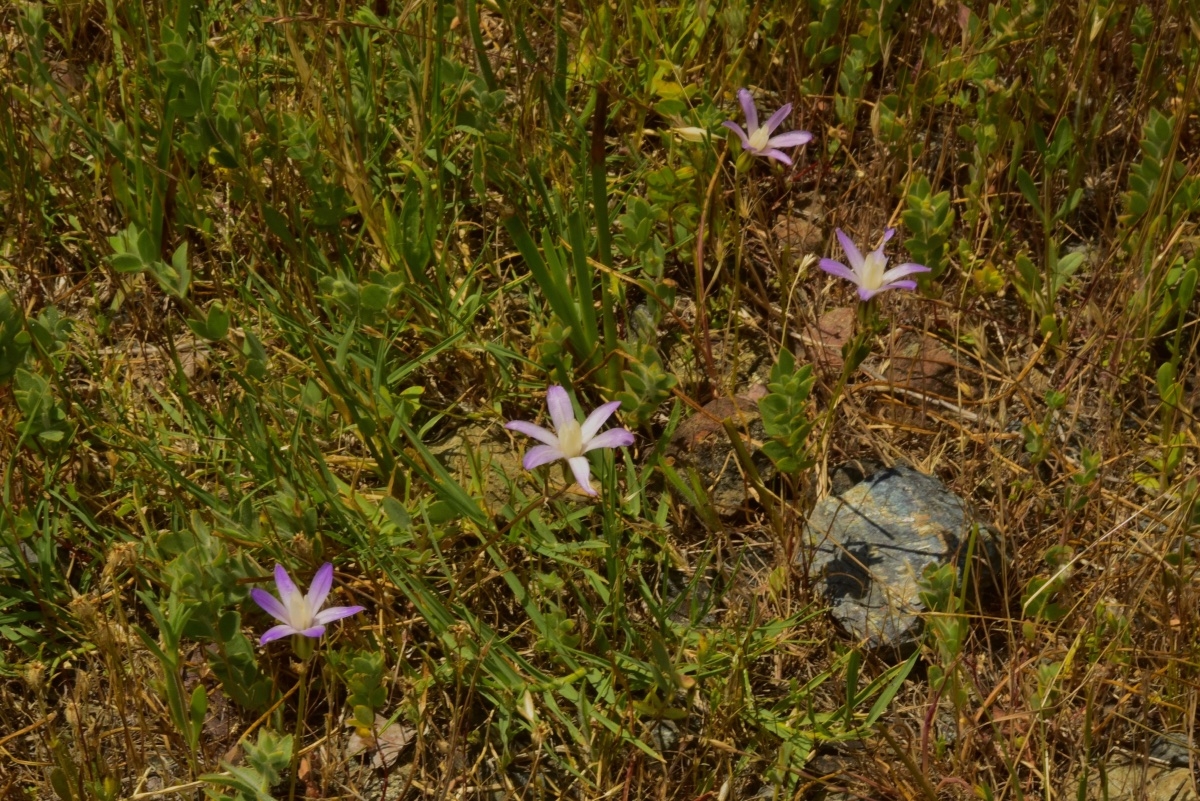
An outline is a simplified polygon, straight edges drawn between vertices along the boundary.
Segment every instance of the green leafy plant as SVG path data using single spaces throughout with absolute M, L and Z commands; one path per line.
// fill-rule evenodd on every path
M 71 318 L 61 312 L 57 306 L 48 305 L 34 318 L 25 320 L 30 338 L 31 345 L 43 362 L 57 374 L 61 375 L 70 357 L 69 340 L 74 324 Z
M 9 291 L 0 288 L 0 385 L 10 382 L 18 369 L 22 366 L 30 345 L 30 334 L 25 330 L 23 314 Z
M 1156 492 L 1165 492 L 1169 488 L 1174 474 L 1178 469 L 1185 455 L 1189 438 L 1186 431 L 1175 429 L 1183 396 L 1184 388 L 1173 362 L 1164 362 L 1157 371 L 1156 384 L 1160 400 L 1160 427 L 1155 437 L 1160 449 L 1159 454 L 1146 459 L 1154 473 L 1135 472 L 1134 478 L 1141 485 Z
M 1123 223 L 1131 229 L 1147 215 L 1153 216 L 1165 189 L 1174 181 L 1183 176 L 1185 169 L 1182 163 L 1170 161 L 1170 155 L 1174 147 L 1176 119 L 1152 108 L 1143 127 L 1140 148 L 1141 158 L 1131 166 L 1129 174 L 1129 187 L 1124 196 L 1124 210 Z
M 209 307 L 207 312 L 202 319 L 187 319 L 187 325 L 196 335 L 213 342 L 224 340 L 231 322 L 231 316 L 229 312 L 221 302 L 215 300 Z
M 255 572 L 244 555 L 232 554 L 198 513 L 191 516 L 189 532 L 165 536 L 157 543 L 159 553 L 164 559 L 163 577 L 171 587 L 171 597 L 188 610 L 186 619 L 180 624 L 183 635 L 200 639 L 208 644 L 206 651 L 208 664 L 227 695 L 246 710 L 261 710 L 273 697 L 272 684 L 259 667 L 254 645 L 244 632 L 240 613 L 228 606 L 245 597 L 237 582 Z
M 51 382 L 38 373 L 19 368 L 15 372 L 13 393 L 22 418 L 18 431 L 23 442 L 46 449 L 59 449 L 68 445 L 75 429 L 74 425 L 62 404 L 57 401 Z
M 166 292 L 176 298 L 186 297 L 191 281 L 191 272 L 188 266 L 186 241 L 179 245 L 174 252 L 169 263 L 163 261 L 160 257 L 152 235 L 132 222 L 127 228 L 108 240 L 114 251 L 109 261 L 119 273 L 132 273 L 149 272 Z
M 615 396 L 622 401 L 622 411 L 632 426 L 644 425 L 671 394 L 678 381 L 676 376 L 666 371 L 655 347 L 651 344 L 638 342 L 630 350 L 627 369 L 621 372 L 626 389 Z
M 351 708 L 353 720 L 356 725 L 371 731 L 375 725 L 375 715 L 383 709 L 387 698 L 387 692 L 384 683 L 386 667 L 382 653 L 376 652 L 333 652 L 329 654 L 330 664 L 341 677 L 348 691 L 347 702 Z
M 1030 307 L 1038 322 L 1038 331 L 1051 338 L 1052 342 L 1060 342 L 1063 334 L 1054 311 L 1055 298 L 1084 261 L 1085 253 L 1078 251 L 1060 256 L 1056 251 L 1052 251 L 1045 270 L 1039 269 L 1024 252 L 1016 257 L 1017 274 L 1014 278 L 1014 284 L 1020 296 Z
M 844 55 L 838 79 L 839 92 L 835 98 L 835 106 L 838 118 L 842 125 L 853 129 L 859 105 L 867 83 L 872 77 L 871 68 L 876 57 L 867 44 L 867 40 L 855 34 L 850 39 L 848 52 Z
M 1060 697 L 1059 684 L 1064 666 L 1064 662 L 1047 660 L 1038 665 L 1036 676 L 1036 686 L 1031 701 L 1032 708 L 1043 716 L 1050 714 Z
M 292 735 L 279 735 L 267 729 L 260 729 L 256 741 L 244 743 L 245 765 L 223 764 L 224 773 L 202 775 L 201 780 L 214 787 L 206 788 L 205 793 L 214 801 L 272 801 L 271 789 L 281 783 L 283 773 L 291 763 L 294 748 Z
M 1089 450 L 1086 446 L 1081 449 L 1080 460 L 1083 469 L 1070 475 L 1070 484 L 1064 488 L 1064 507 L 1071 512 L 1079 512 L 1090 501 L 1092 496 L 1089 491 L 1098 478 L 1102 460 L 1100 452 Z
M 1153 45 L 1151 41 L 1155 25 L 1153 13 L 1147 4 L 1141 3 L 1135 9 L 1131 20 L 1130 29 L 1133 35 L 1133 40 L 1130 44 L 1134 64 L 1140 74 L 1144 71 L 1147 56 L 1150 52 Z
M 811 365 L 796 366 L 794 355 L 786 349 L 782 349 L 770 374 L 769 391 L 758 403 L 764 428 L 771 439 L 763 445 L 763 450 L 783 473 L 795 475 L 813 464 L 808 440 L 816 421 L 809 414 L 809 398 L 815 378 Z
M 950 207 L 950 195 L 948 191 L 934 193 L 927 176 L 921 175 L 911 184 L 906 197 L 907 208 L 900 216 L 909 234 L 904 244 L 915 261 L 930 268 L 930 273 L 918 276 L 919 283 L 937 279 L 943 274 L 948 263 L 947 259 L 949 236 L 954 223 L 955 213 Z
M 818 94 L 823 88 L 819 82 L 823 69 L 838 60 L 842 50 L 835 39 L 845 0 L 807 0 L 812 14 L 812 21 L 808 23 L 806 37 L 801 49 L 812 71 L 806 82 L 805 89 L 808 94 Z
M 1073 553 L 1069 547 L 1057 545 L 1045 550 L 1042 560 L 1051 572 L 1032 577 L 1026 584 L 1022 594 L 1021 608 L 1024 618 L 1023 631 L 1027 641 L 1036 638 L 1037 624 L 1056 623 L 1064 619 L 1071 610 L 1063 594 L 1072 576 Z
M 901 4 L 892 0 L 859 0 L 857 12 L 858 30 L 848 36 L 846 49 L 841 52 L 841 62 L 837 81 L 838 91 L 834 98 L 835 110 L 841 125 L 853 130 L 858 109 L 874 73 L 874 69 L 890 46 L 893 35 L 892 25 Z M 810 36 L 805 46 L 807 51 L 812 50 L 810 61 L 820 63 L 832 56 L 827 47 L 822 49 L 824 35 L 828 28 L 828 15 L 835 6 L 822 3 L 819 7 L 823 13 L 818 22 L 810 24 Z
M 926 620 L 926 628 L 938 661 L 938 678 L 931 682 L 932 688 L 940 693 L 946 673 L 952 669 L 962 650 L 968 630 L 958 566 L 950 563 L 936 566 L 932 565 L 923 573 L 920 584 L 919 598 L 930 614 Z

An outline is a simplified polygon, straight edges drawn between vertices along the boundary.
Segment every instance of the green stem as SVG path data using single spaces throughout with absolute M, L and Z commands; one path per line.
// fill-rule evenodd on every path
M 602 83 L 597 90 L 597 101 L 593 116 L 593 125 L 589 160 L 590 164 L 593 211 L 596 225 L 598 261 L 607 268 L 614 266 L 609 228 L 609 217 L 606 154 L 604 134 L 608 112 L 608 97 L 606 88 Z M 608 274 L 601 277 L 601 309 L 604 345 L 604 359 L 603 382 L 611 393 L 616 393 L 621 387 L 621 361 L 617 354 L 618 346 L 614 305 L 619 297 L 619 284 Z
M 870 301 L 860 302 L 856 310 L 856 327 L 854 336 L 843 349 L 844 362 L 841 374 L 832 392 L 826 412 L 821 444 L 822 451 L 827 445 L 832 429 L 833 418 L 837 403 L 849 379 L 861 364 L 867 354 L 865 346 L 877 328 L 878 320 L 876 301 L 873 297 Z

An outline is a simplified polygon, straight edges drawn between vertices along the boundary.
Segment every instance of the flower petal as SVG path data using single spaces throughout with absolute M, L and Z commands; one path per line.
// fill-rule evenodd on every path
M 856 284 L 860 284 L 860 277 L 851 269 L 842 263 L 826 258 L 822 258 L 819 262 L 820 268 L 825 271 L 836 276 L 849 280 Z
M 303 636 L 313 638 L 318 638 L 324 634 L 326 627 L 322 625 L 317 625 L 306 629 L 298 631 L 297 633 Z
M 750 149 L 749 139 L 745 131 L 736 123 L 730 120 L 722 122 L 722 126 L 732 131 L 740 138 L 744 150 L 745 149 Z
M 523 458 L 523 465 L 526 470 L 532 470 L 540 466 L 560 459 L 565 458 L 565 454 L 557 447 L 548 445 L 537 445 L 527 451 Z
M 324 603 L 332 586 L 334 569 L 332 563 L 326 562 L 319 569 L 315 575 L 307 594 L 306 599 L 311 610 L 318 610 Z
M 768 140 L 768 146 L 772 148 L 785 148 L 803 145 L 809 142 L 813 137 L 811 133 L 807 131 L 797 130 L 778 135 L 773 137 Z
M 556 435 L 548 430 L 531 422 L 516 420 L 505 424 L 505 429 L 516 431 L 531 437 L 547 445 L 558 447 L 558 439 Z
M 313 622 L 317 624 L 324 625 L 340 619 L 345 618 L 358 613 L 364 611 L 365 607 L 357 606 L 339 607 L 331 607 L 320 612 L 314 616 Z
M 881 283 L 884 284 L 892 283 L 896 280 L 915 273 L 930 272 L 930 268 L 926 266 L 914 263 L 904 263 L 886 271 L 881 278 Z
M 291 626 L 286 624 L 282 624 L 274 627 L 266 631 L 260 638 L 260 644 L 265 644 L 282 638 L 286 636 L 299 633 L 296 629 Z
M 883 287 L 876 289 L 870 289 L 866 287 L 860 286 L 858 290 L 858 295 L 862 301 L 868 301 L 876 294 L 888 288 L 889 287 Z
M 260 588 L 253 588 L 250 592 L 251 598 L 266 612 L 278 620 L 285 623 L 289 622 L 289 618 L 287 610 L 279 600 L 266 591 Z
M 754 131 L 759 127 L 757 110 L 751 93 L 747 89 L 743 88 L 738 90 L 738 98 L 745 115 L 747 124 L 747 130 Z
M 879 245 L 867 258 L 875 257 L 881 265 L 886 266 L 887 262 L 887 257 L 884 252 L 885 244 L 894 236 L 896 228 L 890 227 L 886 229 Z
M 635 439 L 633 433 L 624 428 L 612 428 L 601 433 L 590 440 L 584 449 L 584 453 L 600 448 L 614 448 L 632 445 Z
M 290 607 L 289 597 L 301 594 L 299 590 L 284 567 L 277 563 L 274 572 L 275 578 L 281 601 L 285 607 Z
M 793 107 L 791 103 L 787 103 L 770 116 L 766 124 L 769 133 L 773 133 L 787 118 L 791 114 Z
M 872 251 L 866 258 L 869 261 L 874 258 L 881 268 L 887 266 L 887 257 L 884 253 L 884 246 L 882 243 L 879 247 Z
M 580 487 L 586 494 L 595 496 L 597 493 L 591 486 L 589 482 L 590 466 L 586 457 L 581 456 L 570 458 L 568 462 L 576 480 Z
M 621 401 L 611 401 L 598 407 L 591 413 L 588 416 L 581 427 L 581 436 L 584 443 L 586 443 L 594 437 L 604 423 L 621 405 Z
M 561 385 L 551 385 L 547 392 L 547 405 L 556 431 L 560 430 L 565 423 L 576 420 L 569 395 Z
M 781 150 L 771 148 L 756 152 L 761 156 L 778 160 L 790 166 L 792 162 L 791 158 Z
M 837 237 L 850 262 L 850 266 L 857 272 L 861 271 L 864 261 L 863 257 L 858 249 L 851 239 L 839 227 L 835 231 Z
M 899 289 L 914 290 L 918 287 L 916 281 L 906 280 L 900 280 L 883 284 L 878 291 L 882 291 L 892 289 Z

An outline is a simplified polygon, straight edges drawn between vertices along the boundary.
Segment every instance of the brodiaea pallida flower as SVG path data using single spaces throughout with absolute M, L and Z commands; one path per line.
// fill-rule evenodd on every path
M 764 125 L 760 126 L 756 107 L 749 91 L 743 88 L 738 91 L 738 98 L 746 117 L 747 130 L 743 130 L 741 126 L 731 120 L 724 121 L 722 125 L 735 133 L 741 141 L 744 150 L 750 151 L 754 155 L 778 160 L 788 165 L 792 165 L 792 159 L 781 149 L 804 145 L 812 139 L 812 133 L 800 129 L 776 135 L 772 133 L 785 121 L 792 111 L 792 104 L 786 104 L 774 113 Z
M 363 611 L 363 606 L 336 607 L 320 610 L 332 588 L 333 574 L 333 565 L 327 562 L 317 571 L 307 594 L 302 594 L 282 565 L 275 565 L 275 579 L 279 595 L 278 599 L 263 589 L 255 588 L 251 590 L 251 597 L 263 609 L 281 623 L 265 632 L 260 639 L 261 645 L 288 635 L 298 635 L 311 638 L 318 638 L 324 633 L 327 624 Z
M 631 445 L 635 436 L 625 428 L 615 428 L 599 433 L 600 428 L 620 405 L 619 400 L 603 404 L 591 413 L 581 425 L 577 420 L 569 397 L 563 386 L 551 385 L 547 392 L 547 404 L 554 427 L 553 432 L 527 421 L 511 421 L 504 427 L 527 435 L 543 443 L 528 450 L 522 460 L 526 470 L 561 459 L 566 459 L 581 490 L 590 495 L 596 495 L 589 482 L 590 468 L 585 453 L 600 448 L 613 448 Z
M 864 257 L 847 235 L 839 227 L 835 232 L 850 263 L 850 267 L 831 259 L 823 258 L 819 263 L 822 270 L 853 282 L 858 286 L 858 293 L 862 301 L 867 301 L 877 293 L 891 289 L 915 289 L 917 285 L 915 281 L 904 279 L 909 275 L 922 272 L 929 272 L 931 268 L 915 263 L 904 263 L 887 271 L 887 258 L 883 253 L 883 246 L 894 236 L 895 228 L 887 228 L 880 246 Z

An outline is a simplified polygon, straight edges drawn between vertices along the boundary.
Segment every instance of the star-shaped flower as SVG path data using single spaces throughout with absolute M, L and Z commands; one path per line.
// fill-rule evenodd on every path
M 809 131 L 796 130 L 776 135 L 772 135 L 791 113 L 793 106 L 789 102 L 774 113 L 763 126 L 759 126 L 758 113 L 752 96 L 748 90 L 743 88 L 738 91 L 738 98 L 746 116 L 747 131 L 730 119 L 721 124 L 735 133 L 741 141 L 744 150 L 750 151 L 753 155 L 776 159 L 788 165 L 792 164 L 791 158 L 781 149 L 804 145 L 812 139 L 812 135 Z
M 563 386 L 551 385 L 547 392 L 547 404 L 554 427 L 554 432 L 527 421 L 510 421 L 505 427 L 531 437 L 543 443 L 529 449 L 523 457 L 523 466 L 528 470 L 563 458 L 567 461 L 581 489 L 589 495 L 596 495 L 589 482 L 590 468 L 585 453 L 600 448 L 613 448 L 631 445 L 635 436 L 625 428 L 613 428 L 598 434 L 599 429 L 620 405 L 620 401 L 605 403 L 590 413 L 582 424 L 577 421 L 570 398 Z
M 914 263 L 904 263 L 886 271 L 887 258 L 883 253 L 884 244 L 892 238 L 895 232 L 895 228 L 887 228 L 880 246 L 864 257 L 846 234 L 839 227 L 835 232 L 850 262 L 850 267 L 831 259 L 822 258 L 818 264 L 824 271 L 851 281 L 857 285 L 861 300 L 866 301 L 879 292 L 898 288 L 912 290 L 918 285 L 912 280 L 902 280 L 906 276 L 917 273 L 931 271 L 928 267 Z
M 336 607 L 320 610 L 330 591 L 333 579 L 333 564 L 326 562 L 315 574 L 307 595 L 301 593 L 282 565 L 277 564 L 275 568 L 275 579 L 279 595 L 278 599 L 263 589 L 255 588 L 251 590 L 251 597 L 261 608 L 280 621 L 280 625 L 275 626 L 264 633 L 260 639 L 261 645 L 289 635 L 299 635 L 311 638 L 318 638 L 324 633 L 327 624 L 363 611 L 363 606 Z

